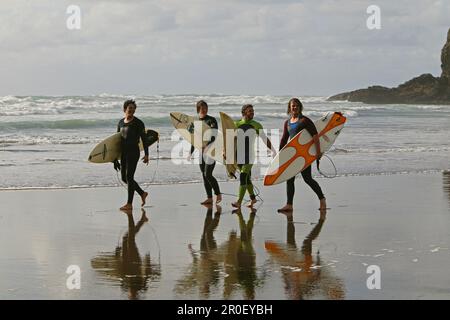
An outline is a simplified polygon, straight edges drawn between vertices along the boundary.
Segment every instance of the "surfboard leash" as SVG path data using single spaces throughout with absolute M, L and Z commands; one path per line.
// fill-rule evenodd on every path
M 328 155 L 324 154 L 323 154 L 331 163 L 334 169 L 334 174 L 333 176 L 324 174 L 320 169 L 320 161 L 317 161 L 316 163 L 317 169 L 320 174 L 326 178 L 330 178 L 331 179 L 337 177 L 337 170 L 335 165 L 331 158 Z

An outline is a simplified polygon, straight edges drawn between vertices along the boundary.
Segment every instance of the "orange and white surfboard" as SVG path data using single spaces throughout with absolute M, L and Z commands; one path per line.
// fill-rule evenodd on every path
M 316 148 L 312 137 L 306 129 L 304 129 L 291 139 L 280 151 L 272 161 L 267 170 L 264 179 L 264 185 L 268 186 L 281 183 L 293 177 L 311 165 L 316 159 Z M 332 114 L 328 114 L 314 122 L 317 129 L 322 153 L 328 151 L 335 141 L 344 126 L 347 118 L 337 111 Z

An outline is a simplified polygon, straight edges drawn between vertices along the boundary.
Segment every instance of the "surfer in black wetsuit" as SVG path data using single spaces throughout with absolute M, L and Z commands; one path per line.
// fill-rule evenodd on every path
M 128 100 L 124 102 L 123 109 L 126 116 L 118 122 L 117 132 L 121 132 L 121 157 L 120 164 L 118 160 L 114 160 L 114 169 L 120 170 L 122 179 L 128 186 L 128 199 L 126 204 L 119 209 L 122 210 L 131 210 L 135 190 L 141 197 L 142 201 L 142 205 L 144 207 L 148 193 L 142 190 L 138 183 L 134 180 L 134 176 L 140 156 L 139 143 L 139 139 L 142 139 L 145 155 L 143 158 L 143 162 L 148 165 L 149 159 L 148 145 L 145 143 L 145 126 L 143 122 L 134 115 L 136 108 L 136 104 L 134 100 Z
M 318 155 L 317 159 L 320 160 L 322 154 L 316 128 L 313 122 L 307 117 L 302 114 L 303 106 L 299 99 L 293 98 L 289 101 L 287 113 L 290 115 L 290 119 L 285 121 L 283 135 L 280 142 L 280 150 L 287 144 L 289 139 L 291 139 L 302 130 L 305 129 L 309 132 L 312 137 L 318 151 Z M 312 177 L 312 173 L 311 166 L 309 166 L 301 172 L 304 181 L 309 185 L 319 198 L 320 202 L 320 210 L 326 210 L 326 200 L 319 185 Z M 295 176 L 287 181 L 287 204 L 282 208 L 277 211 L 279 212 L 287 212 L 293 210 L 293 199 L 295 191 Z
M 205 190 L 207 194 L 207 199 L 200 204 L 204 205 L 208 205 L 213 203 L 213 199 L 212 190 L 216 196 L 216 204 L 220 203 L 222 200 L 221 192 L 218 183 L 216 179 L 212 174 L 215 167 L 216 162 L 210 158 L 206 158 L 206 155 L 203 154 L 205 147 L 200 153 L 199 163 L 202 174 L 204 185 Z M 206 146 L 208 146 L 215 141 L 215 137 L 217 133 L 218 127 L 217 122 L 215 118 L 207 114 L 208 110 L 208 104 L 203 100 L 199 100 L 196 105 L 197 112 L 199 116 L 199 120 L 204 121 L 210 128 L 216 130 L 210 130 L 211 132 L 209 141 Z M 191 146 L 190 153 L 188 159 L 190 159 L 194 151 L 194 146 Z

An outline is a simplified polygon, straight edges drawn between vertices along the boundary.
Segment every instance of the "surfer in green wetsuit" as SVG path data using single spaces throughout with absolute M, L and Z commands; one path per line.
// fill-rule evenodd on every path
M 199 118 L 199 120 L 204 121 L 212 130 L 208 130 L 211 132 L 209 141 L 205 147 L 201 150 L 200 155 L 199 163 L 202 174 L 204 185 L 205 190 L 207 194 L 207 199 L 200 204 L 204 205 L 208 205 L 213 203 L 213 199 L 212 190 L 216 196 L 216 203 L 218 204 L 222 201 L 222 197 L 220 189 L 218 183 L 216 179 L 212 174 L 215 167 L 216 162 L 212 159 L 208 158 L 204 155 L 204 151 L 206 147 L 213 143 L 217 134 L 218 126 L 216 119 L 208 114 L 208 104 L 203 100 L 197 101 L 196 107 Z M 194 151 L 194 146 L 191 147 L 190 153 L 188 159 L 189 161 Z
M 256 140 L 256 136 L 260 136 L 271 151 L 273 156 L 276 154 L 276 150 L 274 149 L 270 140 L 264 134 L 262 125 L 253 119 L 254 115 L 254 107 L 250 104 L 246 104 L 241 108 L 242 119 L 235 122 L 237 129 L 237 162 L 240 173 L 240 184 L 238 196 L 238 200 L 232 204 L 233 207 L 240 208 L 243 199 L 247 190 L 251 200 L 247 206 L 252 207 L 257 202 L 251 178 L 251 171 L 254 161 L 254 144 Z M 243 136 L 244 141 L 241 141 Z
M 118 159 L 114 161 L 114 169 L 121 171 L 121 178 L 128 186 L 128 199 L 126 204 L 119 209 L 127 211 L 132 210 L 132 204 L 135 190 L 141 197 L 142 205 L 144 207 L 148 193 L 142 190 L 138 183 L 134 180 L 134 176 L 140 156 L 139 143 L 139 139 L 142 139 L 145 155 L 143 158 L 143 162 L 148 165 L 149 159 L 148 145 L 146 145 L 145 126 L 141 120 L 134 116 L 136 109 L 136 104 L 134 100 L 128 100 L 124 102 L 123 109 L 125 117 L 118 122 L 117 132 L 121 132 L 121 158 L 119 163 Z

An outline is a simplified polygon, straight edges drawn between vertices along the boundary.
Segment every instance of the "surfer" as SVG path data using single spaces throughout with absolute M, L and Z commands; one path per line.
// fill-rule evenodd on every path
M 256 140 L 256 135 L 259 135 L 267 146 L 272 151 L 272 155 L 276 155 L 276 150 L 274 149 L 270 140 L 264 134 L 262 125 L 253 119 L 254 115 L 254 107 L 250 104 L 246 104 L 241 108 L 242 119 L 235 122 L 238 133 L 237 158 L 238 167 L 240 171 L 240 184 L 238 196 L 238 200 L 231 205 L 234 207 L 239 209 L 246 192 L 247 190 L 250 196 L 250 201 L 247 205 L 247 207 L 252 207 L 257 201 L 254 192 L 254 188 L 251 179 L 251 170 L 253 165 L 254 155 L 254 144 Z M 244 133 L 245 138 L 245 142 L 244 146 L 239 145 L 239 132 Z M 244 152 L 242 152 L 242 146 L 244 148 Z
M 200 169 L 202 174 L 204 185 L 205 190 L 207 194 L 207 199 L 200 204 L 204 205 L 208 205 L 213 203 L 213 198 L 212 191 L 216 196 L 216 203 L 218 204 L 222 201 L 222 197 L 220 189 L 218 183 L 216 179 L 212 174 L 216 164 L 214 160 L 210 158 L 206 158 L 206 155 L 204 155 L 205 148 L 215 141 L 216 136 L 218 128 L 217 122 L 215 118 L 207 114 L 208 112 L 208 104 L 203 100 L 199 100 L 196 105 L 197 112 L 199 119 L 207 124 L 212 130 L 209 131 L 212 133 L 208 142 L 205 147 L 203 147 L 200 153 L 200 157 L 199 161 Z M 192 144 L 188 159 L 189 161 L 195 149 Z
M 313 122 L 307 117 L 302 114 L 303 106 L 298 98 L 291 98 L 288 104 L 287 114 L 290 115 L 290 119 L 285 120 L 283 134 L 280 143 L 280 150 L 288 143 L 288 139 L 291 139 L 302 130 L 305 129 L 309 132 L 313 139 L 318 154 L 317 161 L 319 161 L 322 155 L 317 130 Z M 318 197 L 320 202 L 320 210 L 326 210 L 326 200 L 320 186 L 312 177 L 312 171 L 311 166 L 309 166 L 301 172 L 304 181 L 308 184 Z M 295 191 L 295 176 L 288 180 L 287 181 L 287 201 L 286 205 L 278 210 L 278 212 L 285 212 L 293 210 L 293 199 Z
M 142 162 L 148 165 L 149 159 L 148 145 L 145 142 L 145 125 L 141 120 L 134 116 L 137 107 L 134 100 L 126 100 L 123 106 L 124 118 L 119 121 L 117 131 L 121 133 L 121 158 L 119 163 L 118 159 L 114 161 L 114 170 L 121 170 L 121 178 L 128 186 L 128 199 L 126 204 L 119 209 L 122 210 L 132 210 L 132 204 L 135 190 L 141 197 L 142 201 L 142 205 L 144 207 L 148 193 L 142 190 L 138 183 L 134 180 L 134 176 L 140 156 L 139 143 L 139 139 L 142 139 L 145 155 Z

